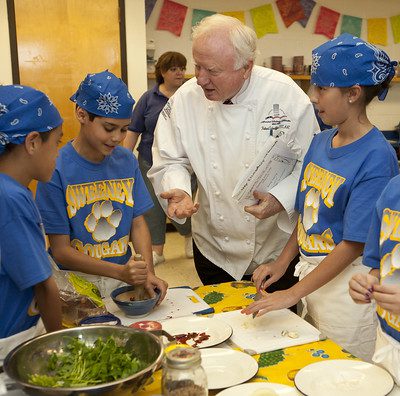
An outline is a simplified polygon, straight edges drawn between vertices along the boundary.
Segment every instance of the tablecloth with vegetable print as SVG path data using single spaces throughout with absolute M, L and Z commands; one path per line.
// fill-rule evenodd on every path
M 259 369 L 257 375 L 249 382 L 262 381 L 267 381 L 291 386 L 295 386 L 293 380 L 297 371 L 303 367 L 309 364 L 328 359 L 357 359 L 347 352 L 331 340 L 325 340 L 283 349 L 252 356 L 258 361 Z M 199 287 L 195 289 L 196 293 L 206 301 L 209 305 L 213 307 L 216 313 L 225 312 L 241 309 L 250 304 L 253 300 L 256 290 L 252 282 L 239 281 Z M 161 370 L 158 370 L 153 376 L 149 384 L 137 395 L 154 395 L 161 394 Z

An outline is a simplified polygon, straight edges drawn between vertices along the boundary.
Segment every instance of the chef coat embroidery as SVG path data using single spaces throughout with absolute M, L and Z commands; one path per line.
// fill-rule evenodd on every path
M 268 113 L 268 114 L 262 122 L 261 120 L 261 130 L 264 131 L 271 136 L 275 137 L 279 137 L 283 135 L 290 129 L 291 125 L 291 120 L 281 108 L 279 104 L 273 104 L 272 109 Z

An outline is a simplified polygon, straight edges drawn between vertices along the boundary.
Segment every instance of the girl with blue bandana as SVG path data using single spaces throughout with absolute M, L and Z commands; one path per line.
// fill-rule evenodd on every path
M 389 183 L 378 200 L 372 214 L 372 221 L 364 251 L 363 263 L 370 268 L 369 273 L 361 273 L 354 275 L 350 282 L 350 295 L 357 304 L 371 304 L 374 300 L 377 306 L 376 310 L 379 323 L 373 361 L 387 369 L 392 375 L 399 386 L 400 384 L 400 261 L 400 194 L 400 176 L 396 176 Z
M 143 215 L 153 204 L 145 185 L 136 159 L 132 153 L 120 145 L 125 137 L 129 126 L 134 102 L 125 83 L 109 71 L 88 75 L 71 98 L 76 105 L 76 117 L 81 126 L 78 136 L 61 149 L 57 162 L 56 169 L 49 183 L 39 183 L 36 198 L 50 242 L 50 253 L 60 267 L 77 272 L 98 287 L 102 296 L 109 297 L 111 291 L 122 284 L 145 285 L 150 295 L 154 295 L 154 288 L 158 288 L 161 292 L 160 302 L 166 294 L 167 284 L 155 275 L 153 266 L 150 235 Z M 143 260 L 134 262 L 129 242 L 132 241 L 135 251 L 143 256 Z
M 54 170 L 59 144 L 62 134 L 62 119 L 58 111 L 45 94 L 30 87 L 19 85 L 0 86 L 0 264 L 0 363 L 11 349 L 26 340 L 44 332 L 43 323 L 47 332 L 61 329 L 61 308 L 58 289 L 52 274 L 52 268 L 46 251 L 42 220 L 28 185 L 34 179 L 44 182 L 49 181 Z
M 305 157 L 296 199 L 296 208 L 299 212 L 298 225 L 276 262 L 258 268 L 253 275 L 257 288 L 264 289 L 281 277 L 290 262 L 300 250 L 301 259 L 295 269 L 300 281 L 289 289 L 270 294 L 249 306 L 244 312 L 249 313 L 259 311 L 259 315 L 270 311 L 287 307 L 303 301 L 305 318 L 327 336 L 356 356 L 367 360 L 371 360 L 376 333 L 376 319 L 371 305 L 355 305 L 348 294 L 348 283 L 354 273 L 361 272 L 368 273 L 369 269 L 362 264 L 361 258 L 375 202 L 391 178 L 398 174 L 398 165 L 395 152 L 383 135 L 369 120 L 365 108 L 376 95 L 381 101 L 385 98 L 390 80 L 394 77 L 395 62 L 391 62 L 386 53 L 358 38 L 348 34 L 344 34 L 313 50 L 312 58 L 311 83 L 315 86 L 310 96 L 323 122 L 334 127 L 315 136 Z

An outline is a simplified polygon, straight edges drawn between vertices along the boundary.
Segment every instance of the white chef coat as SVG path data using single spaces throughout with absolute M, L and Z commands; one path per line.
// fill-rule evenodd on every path
M 232 198 L 232 192 L 241 175 L 250 165 L 262 147 L 273 137 L 278 137 L 291 144 L 293 149 L 298 152 L 298 162 L 292 174 L 283 180 L 270 191 L 283 205 L 292 224 L 296 222 L 296 214 L 293 209 L 302 161 L 314 134 L 319 130 L 313 107 L 308 97 L 290 77 L 270 69 L 254 66 L 250 80 L 232 100 L 233 104 L 227 105 L 221 102 L 208 100 L 194 77 L 185 83 L 169 100 L 158 118 L 153 147 L 153 165 L 148 174 L 157 196 L 164 191 L 177 188 L 191 194 L 190 174 L 194 172 L 198 181 L 197 199 L 200 205 L 198 213 L 192 216 L 192 234 L 197 247 L 206 258 L 238 280 L 246 273 L 251 273 L 258 265 L 276 259 L 290 235 L 278 228 L 277 215 L 260 221 L 244 211 L 242 206 Z M 168 204 L 166 200 L 159 199 L 165 211 Z

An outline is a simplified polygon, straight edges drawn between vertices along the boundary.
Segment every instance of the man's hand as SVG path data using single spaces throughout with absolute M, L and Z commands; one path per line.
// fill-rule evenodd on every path
M 254 198 L 258 200 L 257 204 L 249 206 L 245 206 L 244 210 L 259 219 L 264 219 L 272 216 L 284 210 L 284 208 L 280 202 L 270 193 L 263 193 L 255 191 L 253 193 Z
M 168 204 L 167 213 L 168 217 L 173 218 L 175 217 L 179 219 L 187 218 L 191 216 L 198 211 L 199 203 L 194 204 L 190 196 L 184 191 L 180 189 L 173 189 L 161 193 L 160 197 L 168 200 Z

